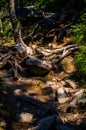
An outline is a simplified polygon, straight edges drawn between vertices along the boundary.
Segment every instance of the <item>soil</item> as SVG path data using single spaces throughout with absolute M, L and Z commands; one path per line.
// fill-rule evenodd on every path
M 72 88 L 66 84 L 65 79 L 70 79 L 70 77 L 69 75 L 75 71 L 75 67 L 73 62 L 73 58 L 71 56 L 67 56 L 61 63 L 62 65 L 62 69 L 59 69 L 58 73 L 51 71 L 47 76 L 43 77 L 35 77 L 19 78 L 18 81 L 12 81 L 14 80 L 10 77 L 5 77 L 6 73 L 5 71 L 0 70 L 0 76 L 3 77 L 4 82 L 5 84 L 5 88 L 1 94 L 1 102 L 3 102 L 4 106 L 0 111 L 1 115 L 1 120 L 2 122 L 5 121 L 4 125 L 2 125 L 0 126 L 0 130 L 28 130 L 28 128 L 36 127 L 38 122 L 42 119 L 49 116 L 54 115 L 55 115 L 59 116 L 64 124 L 68 123 L 76 129 L 79 129 L 80 125 L 79 123 L 78 123 L 80 119 L 83 124 L 83 119 L 85 119 L 86 115 L 86 114 L 85 110 L 80 110 L 76 109 L 72 111 L 69 113 L 65 110 L 67 110 L 67 107 L 71 100 L 72 99 L 70 95 L 73 93 L 74 93 L 80 89 L 79 83 L 75 81 L 73 81 L 77 84 L 77 88 Z M 64 87 L 68 89 L 69 87 L 69 100 L 66 102 L 61 104 L 59 103 L 58 102 L 55 96 L 56 91 L 57 87 L 59 84 L 63 84 Z M 30 122 L 26 121 L 24 122 L 19 119 L 19 115 L 23 113 L 27 113 L 31 114 L 33 118 L 32 119 Z M 47 84 L 50 83 L 49 85 Z M 70 68 L 69 66 L 70 64 Z

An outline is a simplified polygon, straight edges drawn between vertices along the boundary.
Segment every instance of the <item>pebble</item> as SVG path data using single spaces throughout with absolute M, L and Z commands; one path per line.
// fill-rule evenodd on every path
M 33 117 L 33 115 L 32 114 L 23 112 L 23 114 L 22 112 L 19 116 L 19 121 L 22 122 L 28 122 L 28 123 L 32 121 Z

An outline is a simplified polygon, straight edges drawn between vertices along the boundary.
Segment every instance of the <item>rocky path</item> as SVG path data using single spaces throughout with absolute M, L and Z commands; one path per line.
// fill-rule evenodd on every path
M 73 58 L 72 56 L 68 56 L 62 60 L 59 66 L 58 72 L 52 71 L 45 77 L 37 77 L 25 78 L 21 78 L 17 81 L 12 81 L 12 79 L 8 78 L 2 78 L 5 82 L 6 86 L 2 95 L 1 96 L 1 100 L 4 104 L 4 108 L 1 112 L 2 117 L 1 119 L 0 130 L 5 130 L 3 129 L 12 130 L 60 130 L 75 130 L 77 129 L 84 130 L 86 126 L 85 123 L 86 123 L 86 117 L 85 119 L 86 114 L 85 109 L 86 111 L 86 100 L 81 98 L 83 94 L 84 90 L 74 78 L 76 74 L 76 70 L 73 62 Z M 0 72 L 2 76 L 5 73 L 1 72 Z M 85 124 L 84 125 L 81 126 L 81 124 Z
M 42 77 L 38 76 L 39 77 L 33 77 L 32 75 L 28 77 L 19 77 L 18 81 L 13 81 L 12 77 L 8 77 L 8 75 L 6 75 L 6 71 L 0 69 L 0 75 L 3 79 L 5 84 L 4 86 L 5 86 L 2 92 L 0 90 L 0 100 L 3 104 L 4 106 L 0 111 L 0 130 L 85 130 L 86 128 L 86 100 L 83 96 L 84 90 L 85 85 L 82 86 L 78 80 L 77 71 L 75 66 L 74 65 L 74 57 L 76 53 L 77 52 L 73 52 L 73 55 L 72 53 L 63 58 L 59 63 L 57 62 L 54 67 L 46 76 Z M 42 16 L 43 18 L 41 22 L 41 20 L 35 23 L 34 25 L 36 25 L 32 33 L 26 30 L 22 32 L 30 35 L 24 35 L 27 37 L 34 38 L 32 39 L 32 43 L 29 43 L 33 48 L 41 46 L 47 49 L 61 49 L 62 47 L 66 47 L 66 45 L 71 45 L 71 38 L 67 35 L 66 31 L 70 32 L 71 28 L 69 27 L 70 21 L 66 24 L 67 23 L 63 24 L 63 23 L 65 19 L 61 16 L 58 22 L 57 15 L 55 14 L 47 14 Z M 44 38 L 42 42 L 38 39 L 41 33 L 43 34 Z M 62 49 L 64 50 L 63 51 L 59 53 L 64 53 L 68 51 L 69 50 Z M 4 61 L 4 62 L 9 59 L 9 57 L 6 57 Z M 11 58 L 11 62 L 16 61 Z M 1 60 L 3 56 L 1 52 L 1 58 L 0 56 Z M 49 55 L 52 60 L 52 55 Z M 12 73 L 13 72 L 9 71 L 9 76 L 11 72 Z M 4 65 L 0 64 L 0 67 Z M 16 67 L 12 68 L 16 70 Z M 45 30 L 45 26 L 47 27 Z M 18 55 L 14 55 L 14 57 L 16 56 Z M 60 56 L 59 54 L 58 59 Z M 41 32 L 38 31 L 41 30 Z M 60 44 L 59 42 L 60 39 Z

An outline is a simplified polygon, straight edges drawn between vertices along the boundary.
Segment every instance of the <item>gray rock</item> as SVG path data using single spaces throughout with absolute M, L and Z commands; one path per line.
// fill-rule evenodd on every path
M 61 87 L 57 89 L 57 99 L 59 103 L 63 103 L 67 101 L 68 101 L 69 98 L 66 93 L 64 89 L 62 88 L 64 87 Z
M 45 61 L 35 58 L 29 58 L 31 59 L 27 59 L 26 62 L 27 67 L 29 72 L 35 75 L 36 76 L 41 76 L 47 74 L 52 68 L 52 66 L 50 62 Z

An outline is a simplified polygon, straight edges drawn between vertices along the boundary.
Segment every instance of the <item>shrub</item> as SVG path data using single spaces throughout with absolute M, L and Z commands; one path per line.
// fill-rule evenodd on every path
M 86 79 L 86 9 L 84 9 L 81 13 L 80 17 L 77 24 L 73 26 L 72 25 L 73 31 L 73 37 L 74 35 L 73 39 L 73 43 L 78 43 L 79 45 L 79 49 L 78 53 L 75 58 L 75 64 L 77 68 L 79 73 L 78 76 L 79 77 L 82 79 Z
M 85 43 L 86 39 L 86 9 L 83 9 L 85 10 L 81 12 L 80 17 L 77 24 L 72 26 L 73 30 L 73 36 L 74 34 L 73 41 L 75 43 L 80 43 L 78 44 Z
M 75 35 L 73 39 L 73 42 L 76 43 L 80 43 L 80 44 L 85 42 L 86 40 L 86 25 L 84 23 L 80 23 L 78 24 L 77 24 L 73 26 L 72 25 L 74 35 Z
M 85 45 L 81 45 L 79 48 L 79 51 L 75 59 L 75 64 L 77 67 L 79 74 L 80 77 L 86 79 L 86 46 Z
M 3 38 L 6 37 L 12 37 L 12 27 L 11 23 L 9 19 L 7 19 L 3 22 L 2 23 L 3 30 L 4 31 L 0 32 L 0 34 Z

